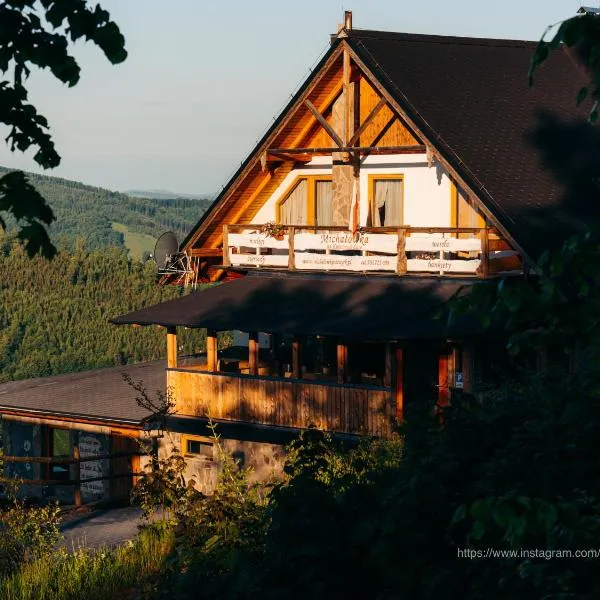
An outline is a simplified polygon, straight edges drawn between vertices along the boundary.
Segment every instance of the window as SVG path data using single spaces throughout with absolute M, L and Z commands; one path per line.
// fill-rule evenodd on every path
M 209 460 L 213 460 L 213 443 L 210 439 L 201 437 L 183 436 L 182 440 L 183 452 L 185 456 L 204 458 Z
M 483 216 L 473 204 L 466 194 L 456 185 L 452 183 L 451 210 L 451 214 L 452 226 L 456 227 L 475 228 L 480 228 L 485 227 L 485 221 Z
M 397 227 L 403 225 L 403 175 L 386 175 L 380 176 L 369 176 L 370 219 L 370 225 L 373 227 Z
M 51 456 L 54 458 L 68 458 L 70 455 L 70 433 L 68 430 L 60 429 L 52 429 L 50 441 L 51 449 Z M 70 471 L 69 463 L 65 464 L 52 464 L 50 470 L 50 475 L 52 479 L 67 480 L 69 479 Z
M 332 181 L 330 176 L 307 176 L 297 179 L 277 207 L 277 221 L 282 224 L 304 226 L 309 225 L 326 226 L 332 224 Z
M 332 225 L 333 217 L 333 208 L 332 204 L 333 196 L 332 180 L 315 180 L 315 225 L 322 226 Z
M 299 225 L 308 225 L 308 212 L 307 208 L 308 204 L 308 187 L 306 179 L 300 179 L 295 185 L 291 191 L 280 205 L 280 223 L 284 224 Z

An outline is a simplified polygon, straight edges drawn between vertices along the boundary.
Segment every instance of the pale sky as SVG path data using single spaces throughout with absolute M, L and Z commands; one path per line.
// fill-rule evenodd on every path
M 339 0 L 259 0 L 249 1 L 169 0 L 98 0 L 124 32 L 129 58 L 121 65 L 111 66 L 96 46 L 80 44 L 73 50 L 82 68 L 82 79 L 75 88 L 67 88 L 45 73 L 34 73 L 30 79 L 30 99 L 48 119 L 62 162 L 58 168 L 47 173 L 117 190 L 162 188 L 182 193 L 202 193 L 220 190 L 294 92 L 329 45 L 329 36 L 342 20 L 343 8 L 352 10 L 355 28 L 432 34 L 538 40 L 546 26 L 573 15 L 581 4 L 598 6 L 598 1 L 556 0 L 348 0 L 344 7 Z M 0 143 L 0 165 L 40 172 L 30 155 L 13 154 Z

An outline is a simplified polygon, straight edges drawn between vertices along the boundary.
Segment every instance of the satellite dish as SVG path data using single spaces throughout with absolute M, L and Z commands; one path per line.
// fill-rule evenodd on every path
M 154 251 L 154 259 L 157 264 L 159 270 L 165 269 L 171 257 L 178 253 L 179 244 L 175 233 L 169 231 L 162 234 L 157 240 Z

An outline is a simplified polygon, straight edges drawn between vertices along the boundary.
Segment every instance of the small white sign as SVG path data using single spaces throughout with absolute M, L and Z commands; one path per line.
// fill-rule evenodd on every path
M 463 374 L 462 372 L 455 372 L 454 380 L 454 387 L 458 389 L 463 389 L 464 385 Z

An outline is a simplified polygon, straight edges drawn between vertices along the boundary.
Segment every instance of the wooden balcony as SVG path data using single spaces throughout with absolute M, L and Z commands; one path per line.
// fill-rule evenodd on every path
M 392 388 L 351 385 L 329 382 L 245 375 L 170 368 L 167 372 L 167 384 L 173 395 L 176 415 L 196 417 L 209 417 L 213 419 L 284 427 L 303 428 L 314 426 L 327 431 L 361 435 L 390 436 L 395 410 L 392 404 Z
M 275 237 L 264 232 L 262 225 L 225 225 L 223 229 L 223 266 L 229 267 L 307 271 L 339 271 L 363 273 L 416 274 L 429 274 L 484 277 L 493 274 L 522 270 L 521 257 L 493 232 L 487 228 L 435 228 L 412 227 L 390 228 L 362 228 L 355 236 L 344 227 L 314 227 L 282 226 L 281 234 Z

